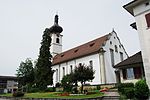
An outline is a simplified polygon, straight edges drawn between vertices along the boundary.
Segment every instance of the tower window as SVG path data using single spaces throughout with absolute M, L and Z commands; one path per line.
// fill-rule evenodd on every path
M 59 38 L 56 38 L 56 43 L 60 43 L 60 42 Z
M 147 27 L 150 27 L 150 13 L 146 14 L 145 16 L 147 24 Z

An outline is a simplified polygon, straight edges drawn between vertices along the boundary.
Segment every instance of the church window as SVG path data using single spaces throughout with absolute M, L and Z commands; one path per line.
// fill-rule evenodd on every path
M 114 66 L 114 50 L 112 49 L 110 49 L 110 53 L 111 61 L 112 66 Z
M 63 76 L 65 76 L 65 67 L 63 67 Z
M 71 64 L 70 66 L 70 73 L 74 72 L 73 71 L 73 68 Z
M 58 69 L 56 69 L 56 83 L 58 80 Z
M 123 61 L 123 54 L 124 53 L 120 52 L 120 61 Z
M 60 42 L 59 38 L 56 38 L 56 43 L 60 43 Z
M 116 44 L 115 47 L 115 52 L 118 52 L 118 48 Z
M 121 45 L 118 46 L 121 48 Z
M 145 16 L 147 24 L 148 29 L 150 26 L 150 13 L 146 14 Z
M 91 59 L 89 62 L 89 66 L 93 68 L 93 61 Z
M 146 1 L 145 6 L 148 6 L 149 4 L 149 2 L 147 2 Z
M 79 66 L 82 66 L 82 63 L 79 63 Z
M 112 45 L 112 41 L 110 41 L 111 46 Z

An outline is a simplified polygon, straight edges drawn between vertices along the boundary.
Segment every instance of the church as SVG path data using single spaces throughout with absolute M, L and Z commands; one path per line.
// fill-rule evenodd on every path
M 75 66 L 78 66 L 79 64 L 83 64 L 92 66 L 95 71 L 94 77 L 95 75 L 95 77 L 92 82 L 88 82 L 88 84 L 94 85 L 101 84 L 109 84 L 118 82 L 117 73 L 118 71 L 113 68 L 115 64 L 116 64 L 122 61 L 128 57 L 127 53 L 124 48 L 117 34 L 114 30 L 111 32 L 106 34 L 106 35 L 99 37 L 84 44 L 80 45 L 76 47 L 66 51 L 62 51 L 62 39 L 63 35 L 61 34 L 63 30 L 63 29 L 58 23 L 58 15 L 55 15 L 54 21 L 54 25 L 51 27 L 49 29 L 52 40 L 51 44 L 50 51 L 53 57 L 52 64 L 52 69 L 55 70 L 53 77 L 53 81 L 54 85 L 62 80 L 63 76 L 68 74 L 72 72 L 74 70 Z

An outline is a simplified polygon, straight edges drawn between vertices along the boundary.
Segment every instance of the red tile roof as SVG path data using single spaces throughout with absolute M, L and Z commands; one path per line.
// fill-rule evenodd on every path
M 135 64 L 141 64 L 142 65 L 143 64 L 141 52 L 139 52 L 134 55 L 128 58 L 114 66 L 114 68 L 121 68 L 126 67 L 132 65 L 133 66 Z
M 53 58 L 53 65 L 68 61 L 74 59 L 88 55 L 98 52 L 100 49 L 105 43 L 106 40 L 107 42 L 109 34 L 106 35 L 101 37 L 89 42 L 74 48 L 67 51 L 61 53 L 57 55 Z

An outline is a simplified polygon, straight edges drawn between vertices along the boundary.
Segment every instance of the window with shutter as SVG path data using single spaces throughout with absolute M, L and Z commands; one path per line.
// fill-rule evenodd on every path
M 147 27 L 150 27 L 150 13 L 146 14 L 145 16 L 147 24 Z

